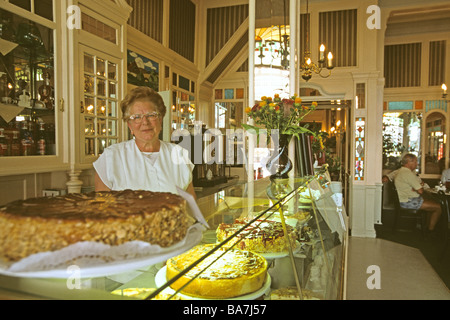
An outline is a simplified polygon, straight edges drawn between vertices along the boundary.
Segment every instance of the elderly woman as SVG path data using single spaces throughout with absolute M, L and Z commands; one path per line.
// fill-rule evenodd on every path
M 186 190 L 195 197 L 195 193 L 192 181 L 192 171 L 194 166 L 188 156 L 188 152 L 180 146 L 159 140 L 159 135 L 162 129 L 163 118 L 166 112 L 166 108 L 160 94 L 147 87 L 138 87 L 130 91 L 121 104 L 122 114 L 134 138 L 108 147 L 94 164 L 96 172 L 95 181 L 95 191 L 123 190 L 127 189 L 177 193 L 176 187 Z

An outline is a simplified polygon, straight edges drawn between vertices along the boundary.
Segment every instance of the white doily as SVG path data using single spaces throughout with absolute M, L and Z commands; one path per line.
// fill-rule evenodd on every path
M 170 256 L 170 253 L 177 253 L 193 246 L 201 240 L 202 232 L 205 228 L 199 224 L 195 224 L 189 228 L 187 234 L 184 239 L 171 247 L 165 248 L 142 241 L 131 241 L 118 246 L 112 246 L 101 243 L 88 241 L 75 243 L 57 251 L 49 252 L 43 252 L 31 255 L 21 260 L 14 263 L 0 263 L 0 268 L 9 273 L 24 273 L 63 269 L 75 265 L 82 269 L 100 267 L 107 265 L 114 268 L 114 265 L 119 265 L 125 262 L 130 263 L 133 267 L 133 261 L 143 261 L 151 264 L 159 262 L 159 257 L 165 258 Z

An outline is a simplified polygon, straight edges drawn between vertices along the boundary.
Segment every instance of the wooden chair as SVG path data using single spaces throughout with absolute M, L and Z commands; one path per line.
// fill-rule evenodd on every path
M 391 186 L 389 184 L 392 182 L 383 182 L 382 193 L 382 223 L 385 227 L 393 230 L 395 223 L 397 208 Z
M 390 181 L 387 184 L 388 192 L 393 198 L 394 205 L 396 209 L 396 213 L 395 218 L 393 229 L 395 231 L 413 231 L 420 223 L 422 234 L 424 236 L 426 221 L 426 212 L 422 210 L 418 209 L 407 209 L 401 207 L 397 191 L 394 183 Z

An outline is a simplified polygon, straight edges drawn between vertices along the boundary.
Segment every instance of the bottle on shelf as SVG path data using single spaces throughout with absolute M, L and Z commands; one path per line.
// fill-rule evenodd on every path
M 46 153 L 46 142 L 45 125 L 44 123 L 40 123 L 39 126 L 39 130 L 37 142 L 37 154 L 40 155 L 45 155 Z
M 21 155 L 24 156 L 28 156 L 32 155 L 32 150 L 33 142 L 32 133 L 29 129 L 29 126 L 27 121 L 23 121 L 21 125 L 20 137 L 21 141 Z
M 10 152 L 10 156 L 20 156 L 21 154 L 21 143 L 19 137 L 19 131 L 15 130 L 13 132 L 13 137 L 11 141 Z
M 0 156 L 8 156 L 8 147 L 4 133 L 4 128 L 0 128 Z
M 31 143 L 31 147 L 30 154 L 32 155 L 36 155 L 37 153 L 37 149 L 38 129 L 37 124 L 35 118 L 32 118 L 32 120 L 28 122 L 28 127 L 31 139 L 30 142 Z

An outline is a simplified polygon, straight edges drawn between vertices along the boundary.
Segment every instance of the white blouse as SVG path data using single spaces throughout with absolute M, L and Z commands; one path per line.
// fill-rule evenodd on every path
M 194 166 L 190 160 L 188 151 L 180 146 L 168 142 L 160 141 L 160 152 L 147 153 L 141 152 L 137 146 L 134 139 L 107 147 L 99 158 L 93 165 L 103 183 L 112 190 L 123 190 L 127 189 L 138 190 L 145 190 L 157 192 L 169 192 L 177 194 L 176 187 L 186 190 L 192 180 L 192 171 Z

